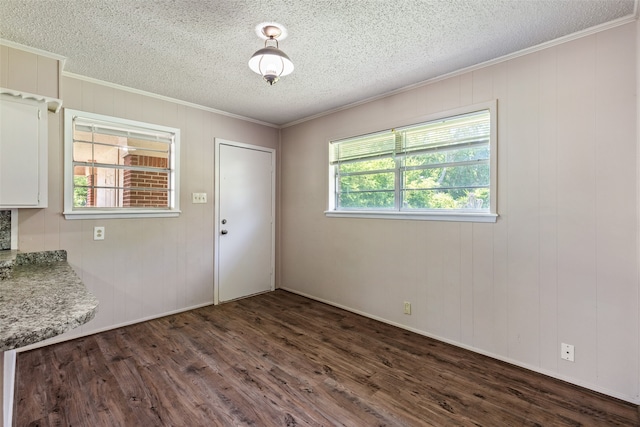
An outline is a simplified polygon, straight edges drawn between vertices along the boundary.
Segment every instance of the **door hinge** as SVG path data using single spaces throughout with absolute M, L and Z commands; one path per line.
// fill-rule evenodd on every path
M 42 110 L 38 109 L 38 119 L 41 119 L 41 111 Z

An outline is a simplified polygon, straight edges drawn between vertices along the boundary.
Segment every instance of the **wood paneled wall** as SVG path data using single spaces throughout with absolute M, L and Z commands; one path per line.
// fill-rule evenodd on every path
M 72 77 L 66 76 L 61 80 L 61 96 L 64 107 L 181 128 L 181 187 L 180 206 L 183 213 L 177 218 L 86 220 L 66 220 L 63 216 L 63 142 L 62 113 L 49 115 L 49 207 L 45 209 L 20 209 L 19 214 L 19 249 L 24 252 L 61 249 L 67 250 L 69 262 L 101 304 L 96 318 L 86 325 L 48 342 L 66 339 L 166 314 L 213 303 L 214 211 L 214 137 L 278 149 L 280 130 L 146 95 Z M 192 192 L 207 192 L 209 196 L 207 204 L 191 204 Z M 93 226 L 105 226 L 105 241 L 93 241 Z
M 281 287 L 300 293 L 639 404 L 639 329 L 638 234 L 637 23 L 631 23 L 429 84 L 282 130 L 282 206 Z M 495 224 L 336 218 L 326 218 L 328 182 L 328 140 L 414 123 L 427 114 L 494 99 L 498 99 L 498 220 Z M 560 343 L 575 345 L 575 363 L 560 360 Z M 412 316 L 403 315 L 403 300 L 412 302 Z
M 54 98 L 59 98 L 59 81 L 60 61 L 52 56 L 50 57 L 39 55 L 35 53 L 10 47 L 5 45 L 0 45 L 0 87 L 44 96 Z

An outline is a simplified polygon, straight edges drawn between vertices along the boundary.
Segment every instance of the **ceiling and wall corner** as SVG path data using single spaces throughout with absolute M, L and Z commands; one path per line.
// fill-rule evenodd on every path
M 150 93 L 258 122 L 279 126 L 290 124 L 441 77 L 594 28 L 617 25 L 635 19 L 638 0 L 541 0 L 522 2 L 495 0 L 453 0 L 446 2 L 435 0 L 402 0 L 391 2 L 357 1 L 315 1 L 289 2 L 277 0 L 268 3 L 248 1 L 195 2 L 183 0 L 172 2 L 131 2 L 127 0 L 95 0 L 88 4 L 70 0 L 56 1 L 56 7 L 35 7 L 29 0 L 6 0 L 0 3 L 0 38 L 66 57 L 65 73 Z M 248 60 L 259 44 L 254 31 L 256 24 L 272 19 L 281 22 L 290 33 L 281 45 L 296 65 L 296 70 L 272 88 L 247 67 Z

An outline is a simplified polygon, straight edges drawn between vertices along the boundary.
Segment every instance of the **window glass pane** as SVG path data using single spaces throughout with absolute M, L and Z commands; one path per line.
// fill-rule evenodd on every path
M 126 138 L 122 138 L 110 135 L 108 135 L 97 133 L 93 133 L 93 142 L 107 145 L 118 146 L 126 146 Z
M 129 151 L 123 158 L 124 164 L 131 169 L 158 169 L 158 172 L 164 171 L 170 167 L 168 159 L 166 156 L 156 156 L 155 153 L 150 153 L 144 150 Z M 155 155 L 145 155 L 145 153 L 153 154 Z
M 148 157 L 168 159 L 170 151 L 170 147 L 167 143 L 147 141 L 129 139 L 127 142 L 127 150 L 129 154 L 134 154 L 140 156 L 144 156 Z
M 149 208 L 166 208 L 168 205 L 168 201 L 170 197 L 167 189 L 154 189 L 150 188 L 148 189 L 138 188 L 134 190 L 125 188 L 123 195 L 123 199 L 124 207 Z
M 489 188 L 478 188 L 476 189 L 416 189 L 403 191 L 403 208 L 408 209 L 457 209 L 488 210 L 490 205 Z
M 121 207 L 121 199 L 122 189 L 107 188 L 95 187 L 90 187 L 88 190 L 88 202 L 87 207 L 95 207 L 97 206 L 105 208 L 112 208 Z
M 489 186 L 490 180 L 490 167 L 488 162 L 483 163 L 467 164 L 465 165 L 407 171 L 404 174 L 403 188 L 409 189 L 420 188 L 443 187 L 462 187 Z
M 122 204 L 122 171 L 117 169 L 105 168 L 97 168 L 81 166 L 74 166 L 74 207 L 120 207 Z
M 340 177 L 340 192 L 348 192 L 370 190 L 394 190 L 395 186 L 394 182 L 395 172 L 391 172 L 389 173 L 368 174 L 345 176 Z
M 123 171 L 119 169 L 105 168 L 88 168 L 92 173 L 93 178 L 92 181 L 92 185 L 98 187 L 122 187 L 122 177 Z
M 162 143 L 146 142 L 142 145 L 137 145 L 128 144 L 127 140 L 121 138 L 120 145 L 114 145 L 96 144 L 76 140 L 73 144 L 74 149 L 73 154 L 75 162 L 83 162 L 116 165 L 129 165 L 165 169 L 169 167 L 169 145 Z
M 90 162 L 93 158 L 93 152 L 92 150 L 93 144 L 84 142 L 74 141 L 73 144 L 73 162 Z
M 73 158 L 74 162 L 100 163 L 117 165 L 123 163 L 122 159 L 125 152 L 118 146 L 96 144 L 76 140 L 73 144 Z
M 346 193 L 340 193 L 338 197 L 338 208 L 361 208 L 384 209 L 393 209 L 395 206 L 395 202 L 394 191 L 381 191 L 377 192 L 369 191 L 368 192 Z
M 341 174 L 362 172 L 371 171 L 377 171 L 393 169 L 395 168 L 395 160 L 391 157 L 387 157 L 378 159 L 363 161 L 348 163 L 343 163 L 339 164 L 339 173 Z
M 126 208 L 168 207 L 170 200 L 168 188 L 169 176 L 167 172 L 142 171 L 111 168 L 99 168 L 76 166 L 74 170 L 74 207 Z
M 87 198 L 88 194 L 88 177 L 85 175 L 74 175 L 74 191 L 73 198 L 74 196 L 73 205 L 75 207 L 83 207 L 87 206 L 88 200 Z
M 124 152 L 122 150 L 119 146 L 93 144 L 93 152 L 94 156 L 93 161 L 97 163 L 107 164 L 114 165 L 118 165 L 123 164 L 123 156 Z
M 449 167 L 440 169 L 441 186 L 448 187 L 490 186 L 490 167 L 488 162 L 486 163 L 472 164 L 461 166 Z
M 434 168 L 432 169 L 426 169 L 405 171 L 404 173 L 403 188 L 410 189 L 429 189 L 439 187 L 441 186 L 439 182 L 441 171 L 442 170 Z

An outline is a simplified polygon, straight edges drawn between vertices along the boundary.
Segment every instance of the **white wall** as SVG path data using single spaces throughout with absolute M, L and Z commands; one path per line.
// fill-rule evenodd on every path
M 637 106 L 637 23 L 631 23 L 296 125 L 282 130 L 281 244 L 281 287 L 300 293 L 633 402 L 639 403 L 639 342 Z M 417 122 L 424 115 L 497 98 L 498 102 L 498 220 L 495 224 L 337 218 L 326 218 L 328 182 L 328 140 Z M 575 363 L 560 360 L 560 342 L 575 345 Z M 403 301 L 412 302 L 412 316 L 402 315 Z

